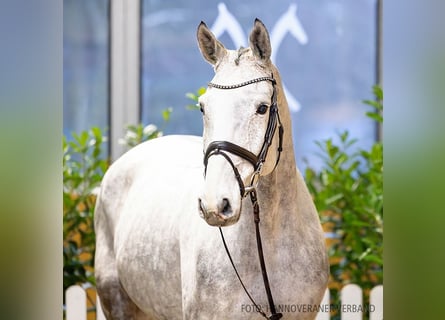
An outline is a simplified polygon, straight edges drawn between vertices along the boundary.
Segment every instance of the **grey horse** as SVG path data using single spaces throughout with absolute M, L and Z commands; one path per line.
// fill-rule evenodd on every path
M 249 38 L 249 48 L 228 51 L 202 22 L 197 29 L 198 44 L 204 59 L 214 67 L 215 73 L 212 82 L 228 87 L 263 77 L 273 77 L 276 81 L 276 99 L 283 130 L 281 157 L 277 165 L 279 143 L 278 130 L 272 135 L 271 144 L 260 170 L 256 170 L 248 160 L 233 153 L 226 153 L 233 165 L 220 153 L 209 157 L 204 177 L 203 153 L 212 141 L 228 141 L 256 155 L 260 152 L 264 142 L 273 87 L 269 81 L 260 81 L 228 90 L 211 87 L 200 98 L 204 127 L 203 137 L 187 136 L 167 136 L 142 143 L 129 151 L 111 165 L 102 182 L 95 213 L 96 250 L 95 269 L 97 288 L 107 319 L 166 319 L 170 320 L 189 319 L 262 319 L 243 290 L 226 255 L 217 227 L 222 227 L 235 264 L 244 283 L 257 304 L 266 310 L 268 305 L 258 259 L 251 203 L 240 191 L 240 179 L 247 187 L 254 179 L 261 213 L 261 230 L 265 260 L 274 300 L 278 310 L 282 310 L 283 319 L 314 319 L 317 313 L 315 306 L 319 304 L 326 289 L 329 269 L 324 237 L 317 212 L 303 179 L 296 166 L 292 138 L 290 116 L 279 73 L 270 60 L 271 50 L 268 32 L 262 22 L 256 19 Z M 234 173 L 234 167 L 239 174 L 239 180 Z

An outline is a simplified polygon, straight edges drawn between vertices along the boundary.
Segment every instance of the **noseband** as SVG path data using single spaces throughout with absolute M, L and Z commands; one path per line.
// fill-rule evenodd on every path
M 277 125 L 279 129 L 279 145 L 277 150 L 278 154 L 275 166 L 276 167 L 279 161 L 282 149 L 283 127 L 279 115 L 278 110 L 276 88 L 276 80 L 272 77 L 261 77 L 237 84 L 233 85 L 221 85 L 212 83 L 208 83 L 208 86 L 219 89 L 234 89 L 264 81 L 271 81 L 273 88 L 273 93 L 271 99 L 271 104 L 269 110 L 269 117 L 262 147 L 258 155 L 253 154 L 252 152 L 236 144 L 226 141 L 214 141 L 209 144 L 204 155 L 204 161 L 205 173 L 207 170 L 207 166 L 209 158 L 214 155 L 221 155 L 228 161 L 232 168 L 239 185 L 241 197 L 244 198 L 255 189 L 255 182 L 258 182 L 259 177 L 269 149 L 276 131 Z M 245 187 L 238 170 L 229 156 L 227 152 L 242 158 L 252 164 L 254 171 L 251 180 L 251 184 L 247 187 Z
M 265 318 L 271 320 L 277 320 L 282 318 L 282 314 L 276 312 L 265 265 L 259 226 L 260 218 L 259 213 L 259 205 L 257 199 L 256 187 L 269 149 L 278 125 L 279 142 L 277 150 L 278 154 L 274 169 L 278 164 L 282 150 L 283 128 L 278 111 L 276 87 L 276 80 L 272 77 L 261 77 L 237 84 L 233 85 L 221 85 L 208 82 L 208 86 L 218 89 L 233 89 L 264 81 L 271 81 L 273 88 L 273 93 L 271 99 L 271 104 L 269 110 L 269 117 L 262 147 L 258 155 L 236 144 L 226 141 L 214 141 L 209 144 L 204 155 L 204 166 L 206 175 L 208 161 L 211 156 L 216 155 L 220 155 L 224 157 L 232 167 L 235 176 L 238 182 L 241 196 L 243 198 L 249 195 L 252 202 L 254 217 L 258 254 L 266 293 L 270 310 L 272 314 L 268 317 L 258 304 L 254 300 L 245 286 L 240 276 L 234 263 L 228 248 L 221 228 L 219 228 L 224 247 L 234 270 L 245 292 L 260 314 Z M 245 186 L 238 170 L 228 154 L 229 153 L 242 158 L 252 164 L 254 170 L 249 187 Z

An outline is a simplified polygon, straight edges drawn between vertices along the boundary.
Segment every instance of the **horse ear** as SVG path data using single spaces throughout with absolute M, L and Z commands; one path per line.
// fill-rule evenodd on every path
M 249 37 L 250 47 L 255 56 L 264 61 L 269 60 L 271 55 L 271 48 L 269 35 L 267 30 L 265 26 L 262 21 L 256 18 L 254 24 L 254 26 Z
M 207 60 L 210 64 L 214 65 L 226 54 L 226 50 L 223 44 L 219 42 L 203 21 L 202 20 L 198 27 L 197 32 L 197 38 L 200 50 L 205 60 Z

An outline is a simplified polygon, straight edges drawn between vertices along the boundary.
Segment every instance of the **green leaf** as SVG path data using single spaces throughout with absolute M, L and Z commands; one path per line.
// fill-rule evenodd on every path
M 201 87 L 196 91 L 196 95 L 195 93 L 186 93 L 186 97 L 194 101 L 196 103 L 186 105 L 186 109 L 189 110 L 199 110 L 200 108 L 197 103 L 199 99 L 199 97 L 205 93 L 206 92 L 206 88 L 205 87 Z
M 364 261 L 376 263 L 379 265 L 383 265 L 383 261 L 379 256 L 370 254 L 365 256 L 360 260 Z
M 199 97 L 205 93 L 206 92 L 206 88 L 205 87 L 201 87 L 195 92 L 197 93 L 190 93 L 190 92 L 185 94 L 186 97 L 196 102 L 198 102 Z
M 84 147 L 88 146 L 87 145 L 88 140 L 89 136 L 88 132 L 86 131 L 82 131 L 80 135 L 77 140 L 79 144 L 79 146 Z
M 370 118 L 380 123 L 384 122 L 383 121 L 383 117 L 379 114 L 371 112 L 366 112 L 366 115 Z
M 377 110 L 381 110 L 382 109 L 382 105 L 377 101 L 371 100 L 363 100 L 362 102 L 365 104 L 369 105 L 377 109 Z
M 167 122 L 170 120 L 171 113 L 173 112 L 173 109 L 170 107 L 165 109 L 162 112 L 162 116 L 164 121 Z
M 127 125 L 126 127 L 127 131 L 137 132 L 138 128 L 138 126 L 141 126 L 141 124 L 137 125 Z
M 343 198 L 345 196 L 341 193 L 340 193 L 338 194 L 337 194 L 325 200 L 325 202 L 328 206 L 329 205 Z
M 196 104 L 190 104 L 186 106 L 186 109 L 189 110 L 200 110 L 200 106 L 199 106 Z
M 383 100 L 383 92 L 382 88 L 378 85 L 374 85 L 373 88 L 373 92 L 375 96 L 378 100 Z
M 349 132 L 348 131 L 344 131 L 341 135 L 340 133 L 340 138 L 342 142 L 346 142 L 348 138 L 349 134 Z
M 204 87 L 200 87 L 197 91 L 198 96 L 200 96 L 204 94 L 205 94 L 206 90 L 206 88 Z
M 350 141 L 345 142 L 345 148 L 348 148 L 353 145 L 359 140 L 355 138 L 353 139 L 348 140 Z
M 102 134 L 100 128 L 96 127 L 92 127 L 94 128 L 91 128 L 91 131 L 93 135 L 96 139 L 96 140 L 100 138 L 100 139 L 102 138 Z
M 186 93 L 186 97 L 194 101 L 197 101 L 198 99 L 198 97 L 193 93 Z

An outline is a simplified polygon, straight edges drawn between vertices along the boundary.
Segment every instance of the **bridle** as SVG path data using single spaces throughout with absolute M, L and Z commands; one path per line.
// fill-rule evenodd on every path
M 233 85 L 221 85 L 213 83 L 208 83 L 208 86 L 218 89 L 233 89 L 264 81 L 270 81 L 273 87 L 273 91 L 271 99 L 271 104 L 269 108 L 269 117 L 262 147 L 258 155 L 240 146 L 228 141 L 214 141 L 209 144 L 204 154 L 204 174 L 206 174 L 208 161 L 211 156 L 220 155 L 224 157 L 232 167 L 235 176 L 238 182 L 241 196 L 242 199 L 250 195 L 253 208 L 255 226 L 258 252 L 263 279 L 270 310 L 272 314 L 268 317 L 258 304 L 254 300 L 245 286 L 237 270 L 229 251 L 221 228 L 219 228 L 223 243 L 228 256 L 234 270 L 245 292 L 260 314 L 265 318 L 271 320 L 276 320 L 282 317 L 282 313 L 277 313 L 275 308 L 266 269 L 259 226 L 260 219 L 259 214 L 259 207 L 256 189 L 266 157 L 273 140 L 277 127 L 278 127 L 279 142 L 277 152 L 278 154 L 274 169 L 278 164 L 282 150 L 282 143 L 284 130 L 278 112 L 276 85 L 276 81 L 273 76 L 256 78 L 248 81 Z M 254 171 L 249 185 L 245 186 L 240 175 L 238 170 L 231 159 L 228 153 L 235 155 L 244 159 L 253 165 Z
M 242 147 L 227 141 L 214 141 L 209 144 L 204 155 L 204 159 L 205 173 L 206 171 L 209 158 L 214 155 L 221 155 L 228 161 L 232 168 L 239 185 L 241 196 L 244 198 L 255 189 L 259 177 L 269 149 L 271 145 L 277 126 L 279 129 L 279 145 L 277 150 L 278 154 L 275 166 L 276 167 L 279 161 L 282 148 L 283 133 L 284 131 L 279 115 L 278 110 L 276 88 L 276 80 L 272 77 L 261 77 L 237 84 L 233 85 L 220 85 L 209 82 L 207 86 L 219 89 L 233 89 L 238 88 L 262 81 L 270 81 L 273 87 L 273 91 L 271 100 L 271 104 L 269 108 L 269 118 L 262 147 L 258 155 L 253 154 L 252 152 Z M 252 164 L 254 168 L 254 172 L 252 176 L 250 185 L 245 187 L 238 170 L 228 155 L 227 152 L 240 157 L 246 160 Z

